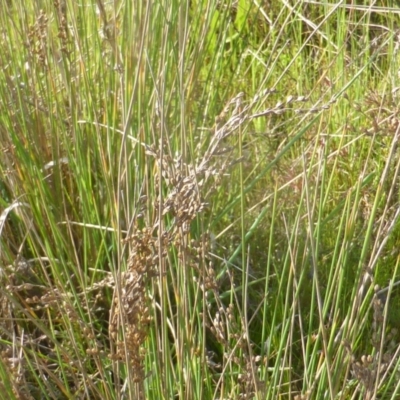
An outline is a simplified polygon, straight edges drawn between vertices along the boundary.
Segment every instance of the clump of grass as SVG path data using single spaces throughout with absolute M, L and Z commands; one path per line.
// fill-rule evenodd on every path
M 388 398 L 398 398 L 397 380 L 399 340 L 395 306 L 397 300 L 398 172 L 398 36 L 394 30 L 395 10 L 389 7 L 289 3 L 261 5 L 251 1 L 131 2 L 77 4 L 68 0 L 49 3 L 21 2 L 5 3 L 1 17 L 0 96 L 4 108 L 1 117 L 0 198 L 0 389 L 10 399 L 161 399 Z

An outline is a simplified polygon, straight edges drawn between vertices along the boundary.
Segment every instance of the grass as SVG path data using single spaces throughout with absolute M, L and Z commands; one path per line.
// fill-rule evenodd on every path
M 399 211 L 398 180 L 399 40 L 396 2 L 376 2 L 370 6 L 334 2 L 178 1 L 40 2 L 3 1 L 0 14 L 1 35 L 0 76 L 0 273 L 0 399 L 395 399 L 399 397 Z

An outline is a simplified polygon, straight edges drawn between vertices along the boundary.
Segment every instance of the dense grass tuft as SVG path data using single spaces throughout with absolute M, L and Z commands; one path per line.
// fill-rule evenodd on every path
M 397 2 L 376 2 L 371 6 L 313 1 L 277 2 L 197 0 L 88 2 L 3 0 L 0 13 L 0 141 L 0 398 L 9 399 L 374 399 L 399 398 L 399 194 L 399 47 Z

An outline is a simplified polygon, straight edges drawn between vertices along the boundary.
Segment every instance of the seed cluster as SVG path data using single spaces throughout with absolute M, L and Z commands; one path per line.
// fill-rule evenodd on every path
M 47 68 L 48 34 L 48 16 L 42 9 L 38 16 L 34 25 L 30 27 L 27 39 L 27 45 L 30 54 L 36 57 L 38 64 L 44 68 Z
M 167 148 L 161 149 L 142 143 L 146 156 L 154 159 L 159 172 L 155 178 L 158 195 L 153 207 L 156 212 L 153 222 L 147 222 L 147 227 L 139 229 L 142 210 L 136 217 L 132 224 L 137 230 L 124 241 L 131 248 L 126 271 L 121 273 L 120 280 L 115 282 L 114 297 L 111 313 L 109 331 L 111 340 L 116 343 L 116 351 L 109 356 L 120 361 L 126 360 L 131 369 L 135 382 L 143 384 L 144 378 L 143 362 L 145 354 L 143 346 L 146 340 L 151 319 L 149 313 L 151 301 L 147 290 L 152 279 L 167 271 L 160 271 L 159 266 L 168 263 L 168 253 L 173 246 L 180 260 L 188 260 L 188 265 L 197 272 L 196 278 L 202 291 L 208 296 L 210 290 L 218 300 L 218 285 L 214 264 L 210 261 L 207 268 L 199 268 L 201 248 L 209 245 L 209 240 L 202 240 L 202 247 L 190 238 L 190 227 L 194 219 L 207 208 L 207 199 L 219 184 L 222 177 L 235 162 L 229 158 L 230 150 L 225 147 L 227 138 L 236 132 L 246 122 L 260 116 L 251 114 L 251 109 L 258 99 L 257 97 L 247 104 L 243 103 L 244 93 L 239 93 L 224 107 L 221 118 L 215 124 L 208 148 L 200 152 L 195 163 L 185 163 L 180 156 L 172 157 Z M 217 340 L 225 346 L 232 342 L 236 343 L 232 352 L 226 360 L 243 356 L 237 355 L 249 344 L 243 323 L 234 322 L 232 304 L 226 308 L 220 302 L 219 311 L 212 317 L 213 310 L 209 309 L 206 318 L 209 322 L 208 327 Z M 256 390 L 254 382 L 248 381 L 245 392 L 250 396 Z M 245 365 L 255 365 L 248 356 L 240 362 Z M 167 215 L 169 223 L 168 227 L 164 222 Z

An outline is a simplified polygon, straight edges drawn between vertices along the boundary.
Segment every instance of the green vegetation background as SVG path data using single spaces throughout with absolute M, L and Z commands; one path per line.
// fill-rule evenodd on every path
M 399 258 L 399 66 L 399 4 L 395 1 L 358 2 L 221 0 L 39 1 L 1 1 L 0 16 L 0 352 L 0 399 L 397 399 L 399 395 L 399 295 L 397 283 Z

